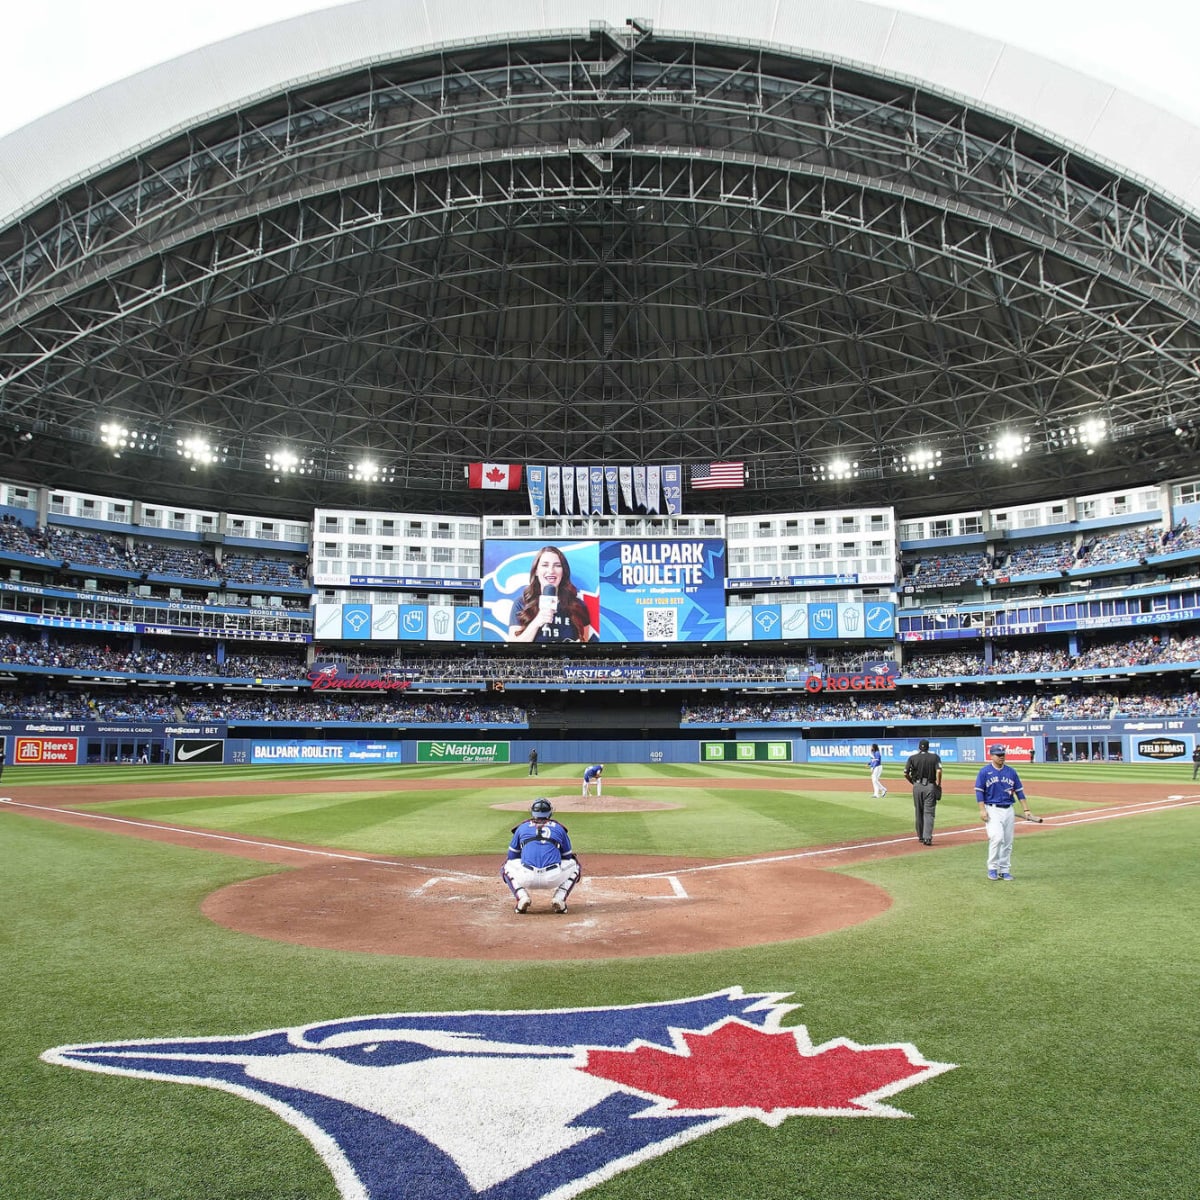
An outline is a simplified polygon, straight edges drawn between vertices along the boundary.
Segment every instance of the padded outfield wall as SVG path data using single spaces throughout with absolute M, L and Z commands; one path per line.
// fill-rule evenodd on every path
M 74 722 L 51 720 L 0 723 L 6 765 L 31 767 L 123 763 L 136 766 L 211 764 L 242 765 L 509 765 L 526 771 L 530 750 L 537 748 L 541 767 L 562 763 L 784 763 L 862 766 L 876 742 L 886 763 L 902 764 L 924 736 L 947 764 L 984 762 L 988 744 L 1004 743 L 1010 762 L 1080 761 L 1173 762 L 1190 765 L 1192 752 L 1200 745 L 1200 718 L 1158 718 L 993 724 L 938 734 L 914 723 L 910 731 L 892 727 L 877 731 L 806 728 L 801 734 L 793 726 L 695 727 L 677 736 L 655 736 L 642 739 L 560 739 L 531 736 L 526 729 L 484 731 L 472 726 L 432 729 L 426 737 L 399 736 L 398 731 L 326 726 L 289 726 L 270 736 L 250 736 L 222 722 L 195 724 Z

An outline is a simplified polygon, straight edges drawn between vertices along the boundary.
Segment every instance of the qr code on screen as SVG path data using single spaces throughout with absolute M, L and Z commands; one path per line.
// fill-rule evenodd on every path
M 665 608 L 648 608 L 643 611 L 643 636 L 646 641 L 678 641 L 677 609 Z

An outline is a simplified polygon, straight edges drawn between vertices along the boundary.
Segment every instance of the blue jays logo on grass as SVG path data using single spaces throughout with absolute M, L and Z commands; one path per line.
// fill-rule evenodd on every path
M 906 1116 L 883 1103 L 884 1098 L 953 1067 L 925 1060 L 911 1043 L 864 1047 L 840 1038 L 814 1048 L 803 1026 L 782 1028 L 781 1019 L 794 1008 L 781 993 L 748 994 L 732 988 L 707 995 L 656 1004 L 548 1011 L 413 1013 L 359 1017 L 237 1036 L 147 1040 L 58 1047 L 41 1055 L 46 1062 L 87 1070 L 220 1088 L 270 1108 L 305 1135 L 329 1167 L 344 1200 L 565 1200 L 649 1158 L 734 1122 L 753 1117 L 773 1127 L 792 1116 Z

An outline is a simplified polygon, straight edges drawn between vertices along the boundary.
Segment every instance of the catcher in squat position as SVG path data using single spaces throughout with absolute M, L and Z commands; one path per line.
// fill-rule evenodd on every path
M 566 913 L 568 896 L 582 875 L 581 865 L 576 857 L 566 828 L 554 819 L 551 802 L 542 796 L 532 801 L 530 818 L 513 829 L 513 836 L 508 849 L 508 857 L 501 870 L 502 877 L 515 898 L 517 915 L 527 913 L 531 904 L 529 889 L 554 890 L 552 906 L 556 913 Z

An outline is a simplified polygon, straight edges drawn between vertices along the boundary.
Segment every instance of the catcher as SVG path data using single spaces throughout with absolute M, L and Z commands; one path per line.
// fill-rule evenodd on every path
M 513 829 L 507 860 L 502 866 L 501 875 L 516 900 L 515 913 L 523 914 L 529 911 L 531 904 L 530 889 L 553 890 L 552 908 L 557 914 L 567 913 L 567 897 L 582 876 L 581 865 L 576 857 L 566 828 L 553 818 L 553 807 L 548 799 L 539 796 L 531 805 L 530 818 Z

